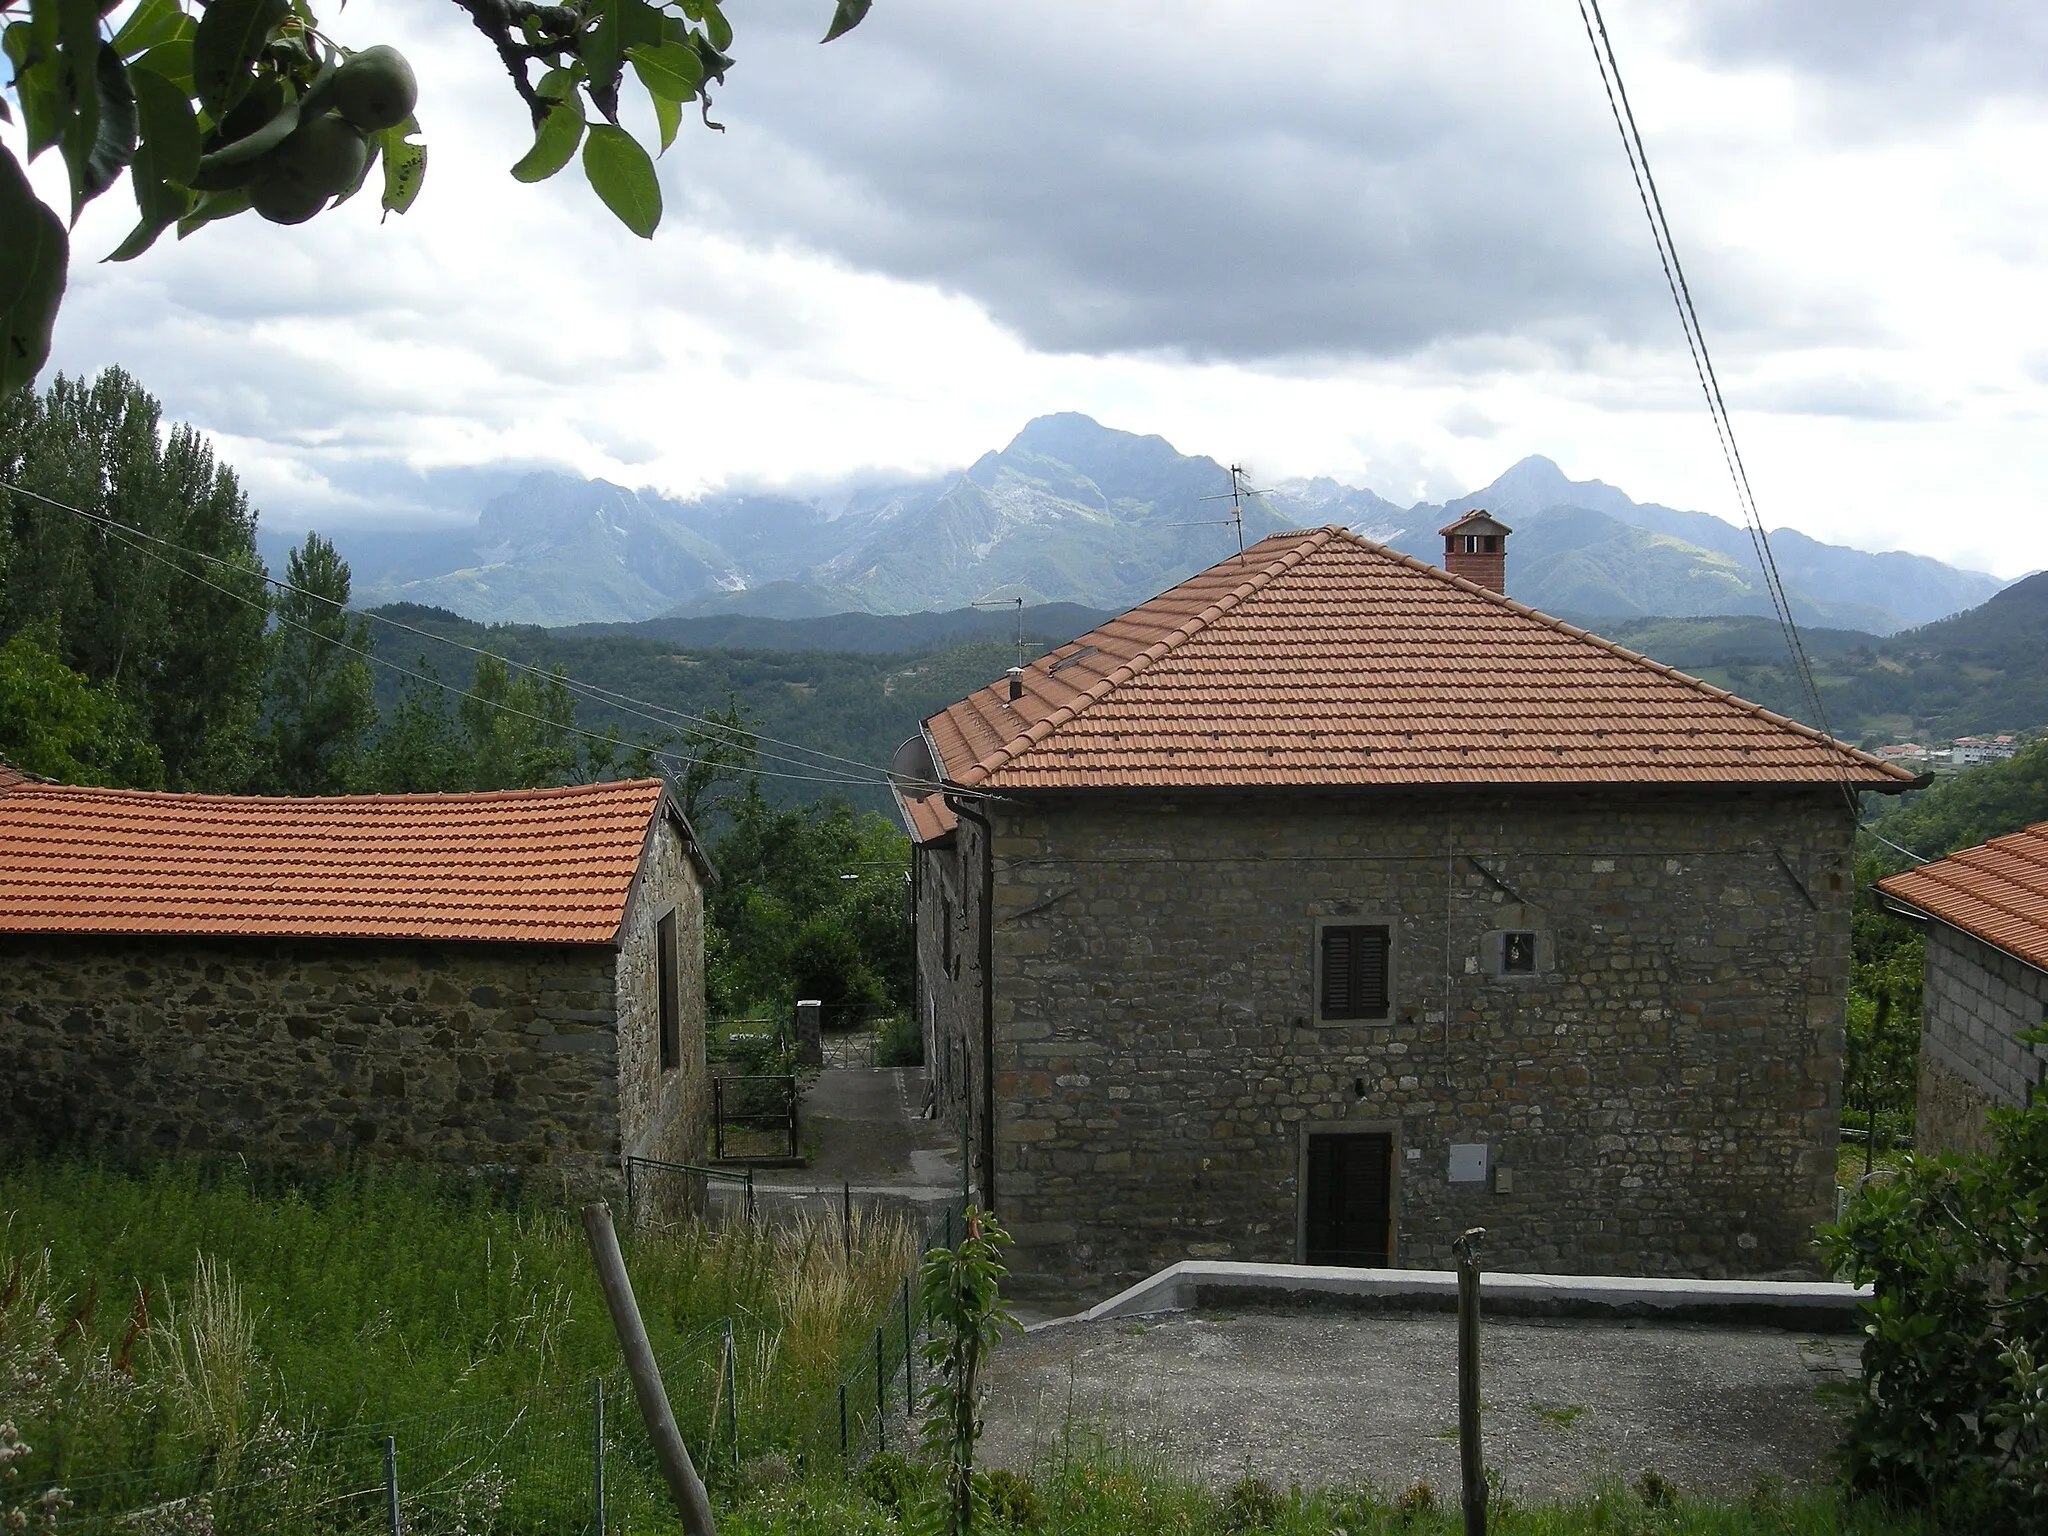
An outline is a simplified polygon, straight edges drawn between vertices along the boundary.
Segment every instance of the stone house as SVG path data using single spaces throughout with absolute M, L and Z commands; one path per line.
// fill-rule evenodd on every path
M 702 972 L 704 892 L 713 870 L 661 780 L 499 793 L 281 799 L 216 797 L 53 785 L 10 776 L 0 787 L 0 1123 L 11 1137 L 49 1145 L 230 1152 L 268 1160 L 327 1161 L 350 1153 L 503 1170 L 541 1170 L 574 1186 L 610 1182 L 627 1155 L 701 1162 L 707 1115 Z
M 1116 1284 L 1188 1257 L 1436 1267 L 1465 1227 L 1485 1226 L 1487 1263 L 1501 1269 L 1718 1276 L 1810 1273 L 1812 1224 L 1833 1213 L 1856 792 L 1907 788 L 1912 775 L 1503 596 L 1508 528 L 1481 516 L 1450 525 L 1444 571 L 1335 528 L 1274 535 L 933 716 L 895 762 L 898 800 L 913 838 L 919 1001 L 940 1108 L 964 1124 L 976 1185 L 1017 1238 L 1014 1268 L 1023 1285 Z
M 2048 821 L 1886 879 L 1878 886 L 1890 907 L 1925 927 L 1923 1015 L 1915 1139 L 1922 1152 L 1981 1151 L 1990 1147 L 1986 1115 L 1995 1106 L 2019 1107 L 2048 1074 L 2048 1048 L 2020 1041 L 2019 1032 L 2048 1023 Z

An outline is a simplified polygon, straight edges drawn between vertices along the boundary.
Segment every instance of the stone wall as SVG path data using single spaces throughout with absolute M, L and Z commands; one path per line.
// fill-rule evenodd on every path
M 709 1128 L 709 1082 L 705 1051 L 704 892 L 678 828 L 665 817 L 656 817 L 625 913 L 616 963 L 616 997 L 621 1147 L 624 1154 L 695 1165 L 704 1162 Z M 660 1054 L 659 961 L 660 918 L 675 913 L 676 952 L 673 956 L 680 1012 L 677 1065 L 664 1070 Z M 647 1186 L 655 1190 L 685 1190 L 673 1179 L 658 1179 Z M 687 1198 L 669 1204 L 688 1205 Z
M 2040 1025 L 2048 1015 L 2048 976 L 2004 952 L 1940 921 L 1926 924 L 1922 1045 L 1915 1133 L 1916 1148 L 1927 1152 L 1988 1150 L 1991 1145 L 1985 1113 L 1995 1105 L 2020 1106 L 2048 1067 L 2048 1051 L 2018 1041 L 2018 1031 Z
M 265 1159 L 319 1162 L 353 1153 L 495 1168 L 544 1166 L 579 1185 L 607 1179 L 618 1155 L 619 1080 L 613 1005 L 614 953 L 606 946 L 0 936 L 0 1120 L 11 1132 L 54 1144 L 239 1152 Z
M 970 818 L 962 817 L 949 845 L 920 848 L 915 857 L 919 882 L 917 927 L 919 1004 L 926 1032 L 926 1059 L 937 1116 L 950 1128 L 964 1132 L 972 1181 L 978 1190 L 986 1187 L 988 1141 L 984 1134 L 984 1096 L 977 1088 L 985 1079 L 982 1062 L 982 963 L 980 945 L 984 832 Z
M 1566 797 L 1019 798 L 995 803 L 996 1208 L 1018 1239 L 1014 1266 L 1022 1283 L 1113 1286 L 1189 1256 L 1291 1261 L 1301 1256 L 1299 1170 L 1309 1129 L 1378 1129 L 1394 1136 L 1395 1264 L 1442 1268 L 1459 1231 L 1483 1224 L 1491 1268 L 1712 1276 L 1812 1273 L 1811 1227 L 1831 1214 L 1848 950 L 1850 820 L 1833 791 L 1796 794 Z M 1347 914 L 1388 921 L 1394 930 L 1394 1013 L 1387 1022 L 1315 1023 L 1313 924 Z M 1537 975 L 1496 975 L 1500 930 L 1541 925 Z M 1448 1182 L 1448 1148 L 1486 1142 L 1499 1173 L 1480 1187 Z M 972 976 L 937 1001 L 973 1039 Z

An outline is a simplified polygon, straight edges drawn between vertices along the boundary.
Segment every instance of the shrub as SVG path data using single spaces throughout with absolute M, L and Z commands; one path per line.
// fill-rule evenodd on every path
M 1248 1475 L 1232 1485 L 1225 1497 L 1224 1509 L 1226 1523 L 1230 1531 L 1248 1533 L 1268 1530 L 1276 1523 L 1280 1512 L 1280 1497 L 1264 1478 Z
M 922 1033 L 912 1015 L 891 1015 L 882 1022 L 877 1041 L 877 1065 L 881 1067 L 916 1066 L 924 1063 L 924 1047 Z
M 1437 1503 L 1433 1488 L 1425 1481 L 1418 1481 L 1404 1490 L 1395 1501 L 1395 1510 L 1404 1526 L 1416 1518 L 1433 1514 Z
M 1030 1481 L 1005 1469 L 996 1469 L 977 1475 L 981 1508 L 999 1527 L 1015 1532 L 1036 1532 L 1040 1527 L 1042 1515 L 1037 1493 Z
M 922 1483 L 918 1470 L 900 1453 L 882 1451 L 869 1459 L 856 1476 L 855 1483 L 860 1493 L 877 1504 L 901 1514 L 911 1506 Z
M 1974 1157 L 1909 1158 L 1897 1180 L 1865 1187 L 1840 1223 L 1822 1230 L 1822 1244 L 1832 1267 L 1854 1282 L 1874 1285 L 1874 1298 L 1865 1305 L 1864 1392 L 1846 1434 L 1842 1460 L 1850 1488 L 1932 1508 L 1968 1528 L 2048 1533 L 2048 1194 L 2048 1098 L 2038 1088 L 2026 1108 L 1991 1111 L 1994 1151 Z M 2048 1043 L 2048 1030 L 2023 1035 L 2030 1043 Z
M 1661 1510 L 1671 1508 L 1677 1501 L 1677 1490 L 1674 1484 L 1653 1469 L 1645 1469 L 1635 1482 L 1634 1487 L 1637 1496 L 1647 1508 Z

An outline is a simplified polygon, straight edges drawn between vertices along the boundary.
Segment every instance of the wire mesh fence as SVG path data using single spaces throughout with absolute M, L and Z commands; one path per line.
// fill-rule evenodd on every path
M 45 1522 L 29 1528 L 105 1536 L 234 1536 L 287 1530 L 315 1536 L 525 1536 L 673 1531 L 675 1516 L 636 1402 L 623 1371 L 390 1422 L 296 1428 L 274 1419 L 255 1426 L 229 1451 L 208 1458 L 9 1486 L 6 1502 Z M 661 1353 L 660 1368 L 678 1426 L 708 1483 L 729 1487 L 748 1463 L 771 1453 L 812 1469 L 853 1468 L 880 1448 L 906 1448 L 921 1382 L 917 1348 L 923 1324 L 915 1267 L 928 1249 L 958 1236 L 959 1212 L 951 1207 L 914 1215 L 894 1285 L 858 1332 L 822 1377 L 792 1370 L 785 1334 L 740 1316 L 700 1329 Z M 839 1233 L 850 1266 L 874 1214 L 847 1205 Z

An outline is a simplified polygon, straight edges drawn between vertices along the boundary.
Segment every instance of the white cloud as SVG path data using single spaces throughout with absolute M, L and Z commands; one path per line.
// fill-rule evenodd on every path
M 1332 473 L 1398 498 L 1455 495 L 1533 451 L 1647 499 L 1729 513 L 1733 500 L 1572 8 L 1229 0 L 1048 1 L 1023 10 L 887 0 L 845 41 L 817 48 L 825 0 L 770 0 L 745 8 L 721 137 L 687 126 L 663 166 L 671 219 L 651 244 L 612 225 L 573 168 L 539 189 L 512 182 L 525 116 L 484 43 L 453 6 L 357 0 L 330 20 L 347 40 L 397 42 L 419 65 L 432 166 L 419 207 L 380 225 L 371 198 L 289 231 L 241 218 L 117 268 L 92 264 L 126 232 L 128 207 L 96 206 L 83 221 L 56 362 L 72 372 L 117 362 L 220 441 L 262 505 L 285 522 L 465 511 L 509 469 L 545 463 L 681 492 L 726 481 L 784 483 L 966 463 L 1038 413 L 1068 408 L 1278 475 Z M 2006 574 L 2048 564 L 2048 310 L 2037 301 L 2048 266 L 2048 93 L 2036 6 L 1700 2 L 1681 9 L 1615 0 L 1608 17 L 1767 516 L 1827 539 L 1979 560 Z

